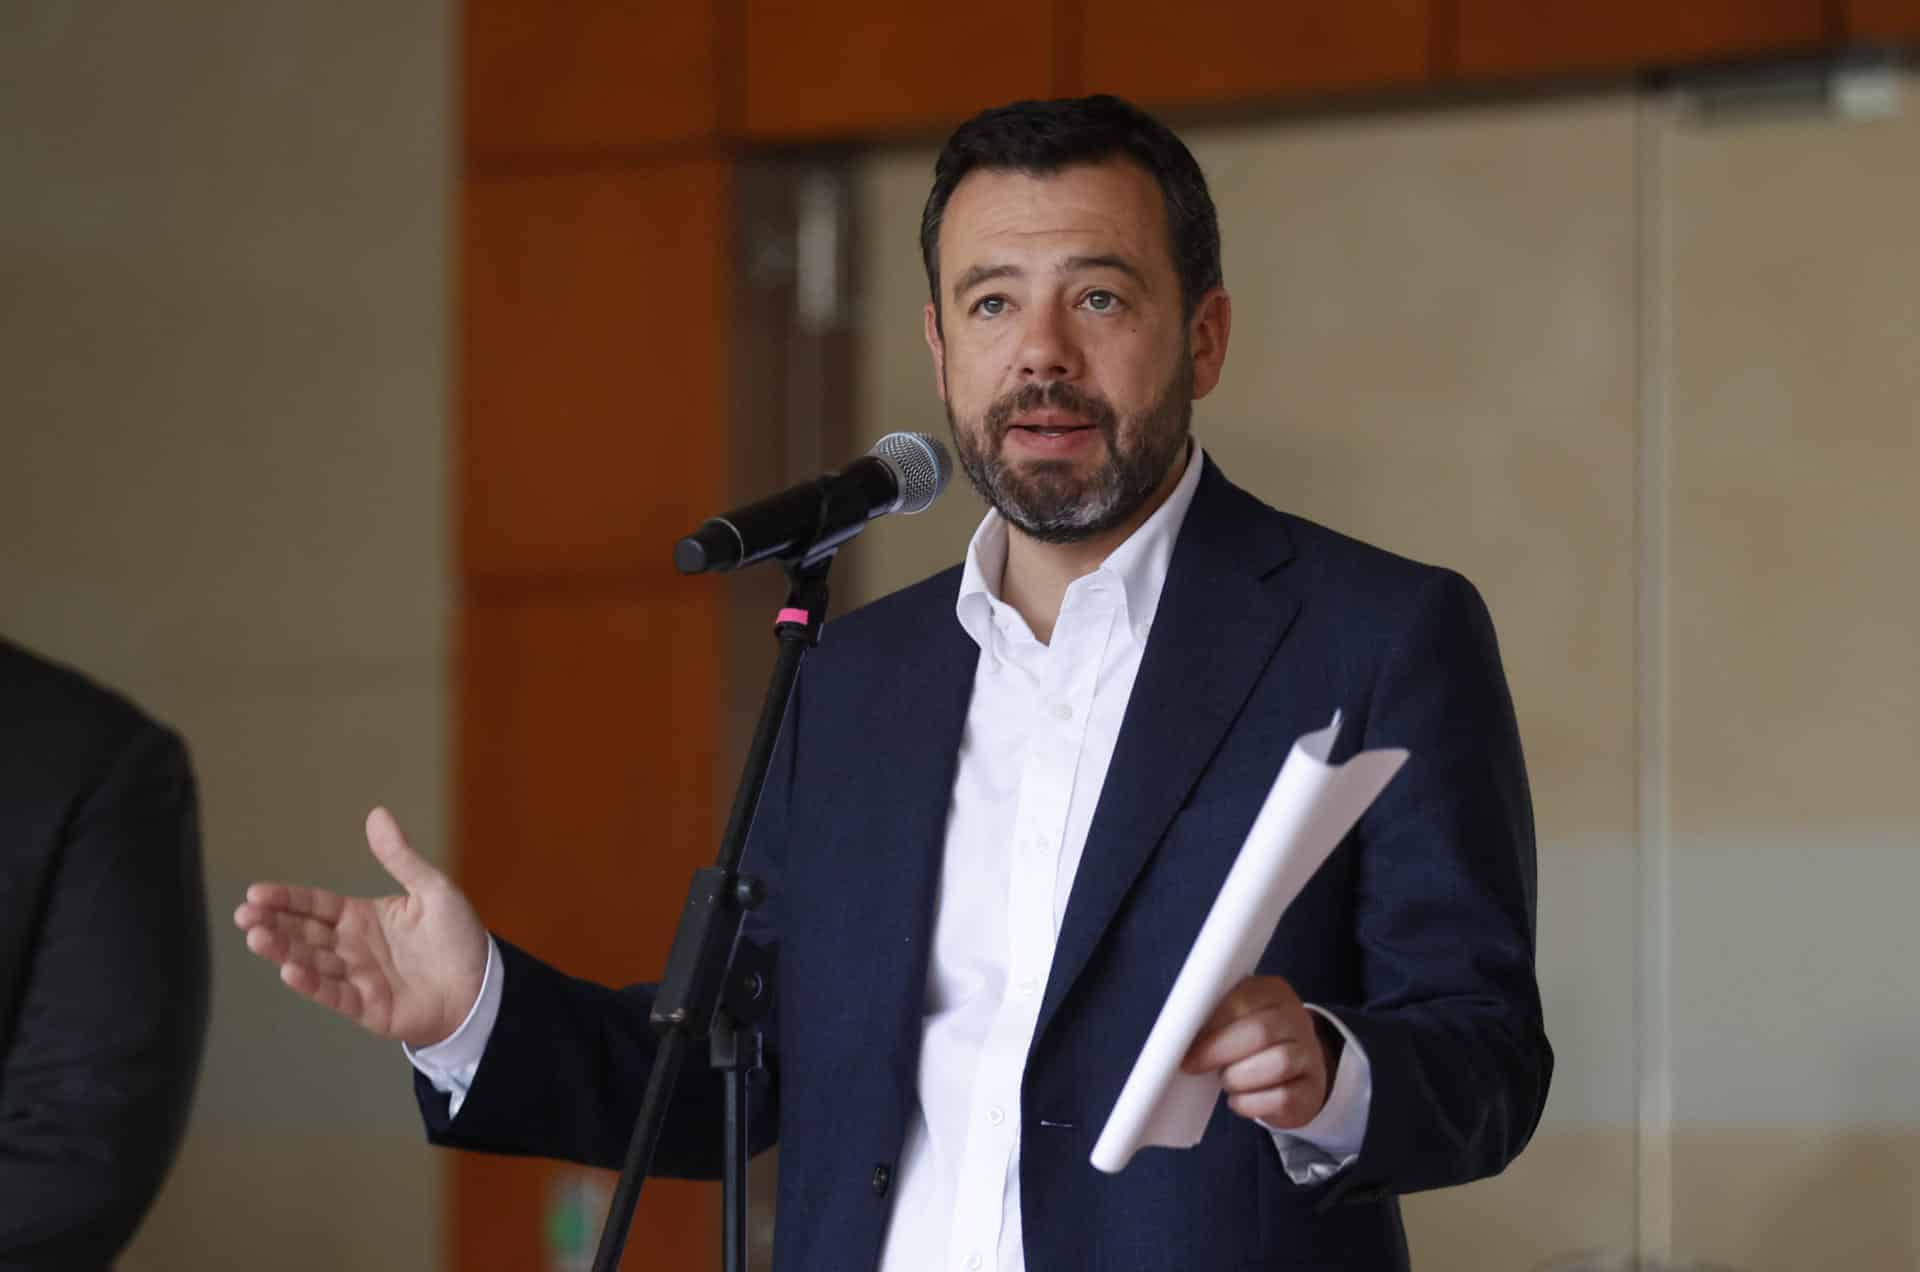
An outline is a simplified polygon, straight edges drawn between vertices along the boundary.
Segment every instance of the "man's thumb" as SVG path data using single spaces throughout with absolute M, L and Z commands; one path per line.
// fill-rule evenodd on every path
M 366 834 L 370 849 L 386 871 L 410 893 L 435 880 L 439 873 L 429 862 L 411 849 L 392 814 L 385 807 L 376 807 L 369 813 L 366 823 Z

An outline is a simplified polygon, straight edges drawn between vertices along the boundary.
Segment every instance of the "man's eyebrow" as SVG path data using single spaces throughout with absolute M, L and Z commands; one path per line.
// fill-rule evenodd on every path
M 1063 274 L 1102 269 L 1112 269 L 1125 275 L 1144 288 L 1149 285 L 1141 271 L 1125 258 L 1117 255 L 1104 254 L 1069 257 L 1061 263 L 1060 270 Z M 976 265 L 962 272 L 953 285 L 952 294 L 956 302 L 970 290 L 982 284 L 996 279 L 1022 276 L 1024 272 L 1021 267 L 1008 263 L 993 265 Z
M 1022 272 L 1019 267 L 1011 264 L 976 265 L 963 272 L 953 284 L 952 294 L 956 302 L 966 293 L 973 288 L 994 279 L 1019 276 Z

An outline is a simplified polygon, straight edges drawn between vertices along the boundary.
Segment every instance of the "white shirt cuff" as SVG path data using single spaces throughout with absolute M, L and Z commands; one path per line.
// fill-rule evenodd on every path
M 1267 1126 L 1288 1176 L 1297 1185 L 1315 1184 L 1329 1179 L 1356 1161 L 1364 1139 L 1371 1102 L 1371 1066 L 1366 1053 L 1349 1029 L 1334 1015 L 1308 1003 L 1308 1009 L 1335 1026 L 1345 1041 L 1325 1105 L 1310 1123 L 1289 1131 Z
M 489 936 L 487 962 L 479 995 L 460 1027 L 442 1041 L 416 1050 L 403 1043 L 403 1053 L 435 1090 L 449 1096 L 449 1119 L 457 1115 L 473 1080 L 498 1017 L 504 979 L 504 967 L 494 940 Z

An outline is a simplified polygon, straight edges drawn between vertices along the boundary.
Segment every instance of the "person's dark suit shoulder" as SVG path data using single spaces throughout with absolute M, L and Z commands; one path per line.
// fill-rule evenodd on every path
M 208 1006 L 208 954 L 195 787 L 184 743 L 126 699 L 79 674 L 0 639 L 0 1269 L 104 1268 L 130 1238 L 158 1189 L 181 1138 L 205 1035 Z
M 1229 482 L 1222 482 L 1227 498 L 1242 504 L 1237 513 L 1244 523 L 1286 537 L 1293 547 L 1284 569 L 1297 593 L 1338 598 L 1344 620 L 1358 636 L 1372 629 L 1385 639 L 1403 638 L 1423 608 L 1485 609 L 1474 583 L 1449 567 L 1426 563 L 1367 542 L 1301 516 L 1276 509 Z M 873 658 L 899 655 L 898 642 L 931 619 L 952 616 L 964 567 L 954 565 L 869 602 L 843 616 L 831 617 L 814 660 L 859 665 Z
M 16 778 L 27 773 L 67 789 L 90 790 L 98 785 L 130 746 L 183 750 L 177 737 L 123 695 L 105 687 L 75 669 L 55 663 L 0 636 L 0 767 L 0 771 Z
M 876 646 L 896 639 L 902 628 L 923 621 L 927 615 L 943 612 L 952 618 L 963 567 L 955 565 L 871 601 L 840 617 L 830 616 L 819 650 L 830 651 L 833 658 L 866 656 L 876 652 Z

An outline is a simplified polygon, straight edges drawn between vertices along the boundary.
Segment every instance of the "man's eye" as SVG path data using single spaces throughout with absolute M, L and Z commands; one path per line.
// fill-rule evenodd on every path
M 1095 312 L 1109 312 L 1119 307 L 1119 298 L 1111 292 L 1104 290 L 1095 290 L 1088 293 L 1083 301 L 1087 308 Z
M 1006 304 L 1005 298 L 998 296 L 989 296 L 979 299 L 972 307 L 974 312 L 988 317 L 997 316 L 1004 311 Z

